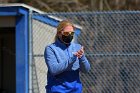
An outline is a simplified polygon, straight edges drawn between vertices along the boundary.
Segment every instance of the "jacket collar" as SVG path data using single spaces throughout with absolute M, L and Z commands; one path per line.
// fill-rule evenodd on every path
M 67 48 L 73 43 L 71 43 L 68 45 L 64 44 L 58 37 L 55 42 L 56 45 L 62 48 Z

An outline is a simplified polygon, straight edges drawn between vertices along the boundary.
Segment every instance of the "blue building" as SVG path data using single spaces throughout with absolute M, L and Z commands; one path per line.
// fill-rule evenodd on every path
M 57 18 L 48 16 L 44 18 L 44 17 L 40 16 L 45 14 L 45 13 L 39 10 L 24 4 L 0 4 L 0 93 L 32 93 L 32 89 L 31 87 L 32 85 L 31 80 L 32 82 L 31 71 L 30 65 L 32 64 L 32 42 L 33 30 L 35 30 L 34 26 L 33 28 L 34 22 L 32 24 L 32 19 L 33 19 L 43 24 L 48 25 L 50 28 L 53 27 L 56 33 L 56 27 L 61 20 Z M 79 33 L 81 28 L 76 27 L 77 36 Z M 31 15 L 34 13 L 38 13 L 40 15 Z M 54 37 L 55 33 L 54 33 L 50 35 L 53 35 Z M 37 29 L 36 32 L 39 32 Z M 47 32 L 48 31 L 44 32 L 47 33 Z M 45 45 L 41 46 L 44 47 L 44 46 Z M 35 23 L 38 24 L 40 23 Z

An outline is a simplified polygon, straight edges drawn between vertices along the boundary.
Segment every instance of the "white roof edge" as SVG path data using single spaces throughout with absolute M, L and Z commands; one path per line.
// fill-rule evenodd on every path
M 46 12 L 44 12 L 31 6 L 27 5 L 23 3 L 8 3 L 4 4 L 0 4 L 0 7 L 4 7 L 17 6 L 21 6 L 35 12 L 42 14 L 46 14 Z M 49 15 L 48 14 L 49 17 L 59 21 L 60 21 L 64 20 L 57 17 Z M 75 24 L 74 24 L 75 27 L 81 29 L 83 28 L 79 25 Z

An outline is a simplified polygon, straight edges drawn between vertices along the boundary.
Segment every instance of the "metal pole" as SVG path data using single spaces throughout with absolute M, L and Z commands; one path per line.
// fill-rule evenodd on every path
M 32 10 L 30 10 L 29 13 L 29 93 L 32 93 L 32 66 L 33 52 L 33 39 L 32 26 L 33 25 L 32 22 Z

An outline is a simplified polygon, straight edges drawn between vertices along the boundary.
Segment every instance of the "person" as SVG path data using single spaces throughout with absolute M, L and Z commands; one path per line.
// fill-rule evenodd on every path
M 84 49 L 81 45 L 77 43 L 77 44 L 72 41 L 74 36 L 75 30 L 74 32 L 75 28 L 74 25 L 68 20 L 64 20 L 60 22 L 57 28 L 57 32 L 55 42 L 45 47 L 44 57 L 48 68 L 47 79 L 46 92 L 49 93 L 82 93 L 82 84 L 80 80 L 79 73 L 79 72 L 83 72 L 85 73 L 89 72 L 90 68 L 90 65 L 84 53 Z

